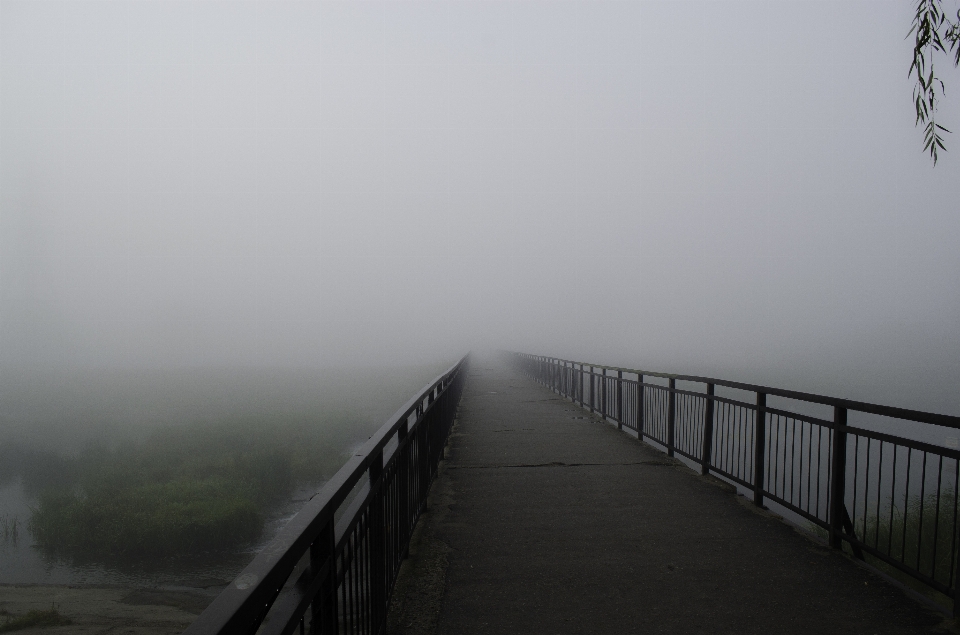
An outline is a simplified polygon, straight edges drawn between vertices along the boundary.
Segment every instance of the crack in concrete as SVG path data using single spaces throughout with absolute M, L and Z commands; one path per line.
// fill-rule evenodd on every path
M 664 461 L 655 461 L 620 462 L 612 463 L 572 463 L 554 462 L 534 464 L 502 464 L 498 465 L 494 464 L 486 465 L 448 465 L 447 469 L 455 470 L 462 469 L 491 469 L 514 468 L 538 468 L 577 467 L 606 466 L 624 466 L 641 465 L 664 466 L 674 466 L 674 462 Z

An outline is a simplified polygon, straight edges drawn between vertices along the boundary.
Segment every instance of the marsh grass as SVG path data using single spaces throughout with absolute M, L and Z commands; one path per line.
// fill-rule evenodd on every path
M 0 633 L 12 632 L 29 628 L 39 627 L 41 628 L 68 625 L 72 623 L 69 619 L 59 614 L 55 607 L 48 610 L 34 610 L 20 616 L 16 617 L 11 616 L 4 611 L 4 615 L 7 619 L 2 623 L 0 623 Z
M 956 557 L 960 542 L 957 523 L 960 518 L 960 508 L 952 488 L 944 488 L 939 497 L 935 494 L 923 496 L 913 495 L 907 498 L 906 504 L 898 506 L 888 499 L 887 505 L 864 516 L 857 516 L 855 524 L 855 533 L 862 542 L 910 568 L 948 587 L 957 583 L 955 577 Z M 954 600 L 884 560 L 864 551 L 864 558 L 867 563 L 912 589 L 947 607 L 951 607 Z M 811 524 L 810 530 L 825 541 L 830 535 L 821 527 Z M 844 551 L 852 555 L 853 551 L 848 543 L 844 543 Z
M 38 490 L 37 501 L 27 527 L 43 550 L 61 555 L 130 560 L 154 559 L 193 553 L 235 550 L 260 538 L 270 508 L 287 499 L 297 483 L 318 482 L 332 475 L 345 460 L 344 451 L 364 429 L 355 419 L 342 415 L 323 420 L 301 418 L 237 421 L 160 427 L 143 442 L 129 442 L 112 447 L 89 447 L 75 457 L 46 460 L 55 469 L 66 466 L 59 474 L 23 472 L 24 484 Z
M 957 503 L 952 490 L 946 490 L 939 496 L 911 496 L 904 511 L 891 505 L 887 515 L 881 514 L 859 519 L 859 529 L 866 543 L 930 577 L 945 584 L 949 584 L 955 564 L 955 554 L 958 540 L 956 522 L 959 517 Z
M 948 587 L 956 584 L 956 556 L 960 543 L 957 522 L 960 517 L 957 499 L 952 488 L 945 488 L 940 495 L 910 496 L 902 507 L 891 504 L 879 513 L 857 518 L 857 534 L 863 542 L 914 570 Z M 865 560 L 888 575 L 945 606 L 951 606 L 954 600 L 881 559 L 867 553 Z
M 19 539 L 20 524 L 19 517 L 15 516 L 0 516 L 0 533 L 4 542 L 8 542 L 12 541 L 15 545 Z

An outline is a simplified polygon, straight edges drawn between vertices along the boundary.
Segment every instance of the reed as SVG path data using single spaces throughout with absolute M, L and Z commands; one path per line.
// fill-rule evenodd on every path
M 337 425 L 319 425 L 316 420 L 253 420 L 161 427 L 143 443 L 125 443 L 113 448 L 89 447 L 71 460 L 61 479 L 50 486 L 50 475 L 39 475 L 36 481 L 43 483 L 28 525 L 38 545 L 46 551 L 66 556 L 137 560 L 213 551 L 230 551 L 254 541 L 260 536 L 270 508 L 288 497 L 296 483 L 321 481 L 335 472 L 345 459 L 344 450 L 361 430 L 351 418 L 340 417 Z
M 20 524 L 18 516 L 0 516 L 0 534 L 2 534 L 3 541 L 16 543 L 19 537 Z
M 947 586 L 955 585 L 957 550 L 960 546 L 957 523 L 960 516 L 957 499 L 952 488 L 946 488 L 939 494 L 930 494 L 923 497 L 916 495 L 908 497 L 905 504 L 898 506 L 891 502 L 877 513 L 857 518 L 856 533 L 862 542 L 910 568 Z M 929 589 L 895 567 L 874 556 L 866 554 L 867 561 L 892 576 L 902 580 L 914 589 Z
M 5 614 L 6 620 L 0 626 L 0 633 L 5 633 L 32 628 L 40 628 L 53 627 L 72 624 L 71 620 L 59 614 L 55 607 L 48 610 L 34 610 L 19 616 L 13 616 Z
M 960 546 L 960 505 L 952 488 L 944 488 L 939 496 L 935 493 L 922 496 L 915 494 L 900 500 L 900 505 L 889 499 L 885 505 L 857 517 L 854 524 L 856 537 L 864 544 L 877 550 L 888 557 L 948 587 L 956 585 L 956 568 L 957 552 Z M 865 561 L 906 586 L 930 597 L 944 606 L 952 606 L 952 600 L 881 558 L 864 551 Z M 825 541 L 829 533 L 820 526 L 810 524 L 809 529 Z M 853 549 L 845 542 L 844 551 L 853 555 Z

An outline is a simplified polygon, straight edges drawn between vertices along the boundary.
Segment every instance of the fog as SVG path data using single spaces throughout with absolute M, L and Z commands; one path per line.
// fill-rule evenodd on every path
M 922 130 L 915 128 L 909 67 L 912 3 L 901 0 L 626 1 L 154 2 L 4 2 L 0 2 L 0 367 L 5 384 L 51 373 L 132 369 L 291 368 L 450 363 L 468 350 L 503 348 L 654 370 L 706 374 L 960 415 L 960 210 L 958 203 L 960 137 L 952 135 L 936 169 L 922 150 Z M 960 129 L 960 74 L 943 59 L 938 71 L 948 85 L 940 116 L 947 128 Z

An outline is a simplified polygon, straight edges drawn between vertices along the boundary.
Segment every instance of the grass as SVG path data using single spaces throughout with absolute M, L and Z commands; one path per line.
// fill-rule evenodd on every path
M 938 502 L 935 494 L 925 496 L 913 495 L 907 499 L 906 505 L 899 507 L 891 503 L 880 512 L 856 519 L 856 535 L 865 544 L 949 587 L 956 565 L 954 552 L 960 548 L 960 536 L 954 520 L 960 521 L 960 513 L 952 488 L 944 488 Z M 864 552 L 865 561 L 908 587 L 925 595 L 944 606 L 952 606 L 953 601 L 926 584 L 883 560 Z M 826 540 L 829 532 L 819 526 L 811 525 L 811 531 Z M 844 551 L 853 554 L 850 544 L 844 543 Z M 958 584 L 954 577 L 953 584 Z
M 89 447 L 74 458 L 42 461 L 60 473 L 59 479 L 47 472 L 23 474 L 24 484 L 39 493 L 27 527 L 41 548 L 51 553 L 75 557 L 138 560 L 205 552 L 234 550 L 259 538 L 271 507 L 288 498 L 296 483 L 318 482 L 330 477 L 345 461 L 344 451 L 364 428 L 355 419 L 341 415 L 322 424 L 315 419 L 251 420 L 161 427 L 141 443 L 125 443 L 113 448 Z
M 175 481 L 114 489 L 92 488 L 75 493 L 50 491 L 43 493 L 31 519 L 31 529 L 38 544 L 51 551 L 100 557 L 147 558 L 204 551 L 228 550 L 257 539 L 263 527 L 263 515 L 252 494 L 222 478 L 200 480 L 179 479 Z
M 211 369 L 193 372 L 93 373 L 45 377 L 7 386 L 12 411 L 24 413 L 24 420 L 0 432 L 0 486 L 17 482 L 35 503 L 29 517 L 18 520 L 21 539 L 27 529 L 42 550 L 66 559 L 104 561 L 120 565 L 216 551 L 230 551 L 256 540 L 263 530 L 264 520 L 273 516 L 297 486 L 320 484 L 344 464 L 348 452 L 377 428 L 394 409 L 441 369 L 427 366 L 381 368 L 333 368 L 310 371 Z M 158 425 L 157 421 L 189 416 L 193 419 L 173 425 Z
M 923 500 L 918 496 L 911 497 L 904 512 L 893 506 L 892 514 L 868 517 L 865 521 L 860 518 L 858 523 L 861 534 L 867 538 L 864 542 L 917 569 L 923 573 L 945 584 L 949 583 L 954 566 L 952 552 L 956 547 L 957 536 L 954 524 L 957 511 L 952 490 L 945 490 L 939 500 L 939 510 L 936 495 L 928 495 Z
M 922 498 L 918 495 L 910 496 L 903 509 L 892 505 L 888 508 L 888 512 L 857 519 L 857 533 L 865 543 L 944 585 L 950 585 L 956 567 L 955 552 L 960 546 L 955 519 L 960 519 L 953 490 L 946 487 L 937 501 L 936 495 L 928 495 Z M 865 554 L 866 561 L 907 586 L 930 597 L 941 605 L 952 606 L 953 600 L 875 556 Z M 954 577 L 953 584 L 958 584 Z
M 18 516 L 0 516 L 0 533 L 4 542 L 12 541 L 13 543 L 17 542 L 19 536 L 20 524 Z
M 5 633 L 35 627 L 52 627 L 72 624 L 71 620 L 60 615 L 52 606 L 50 610 L 34 610 L 18 617 L 8 617 L 4 623 L 0 624 L 0 633 Z

